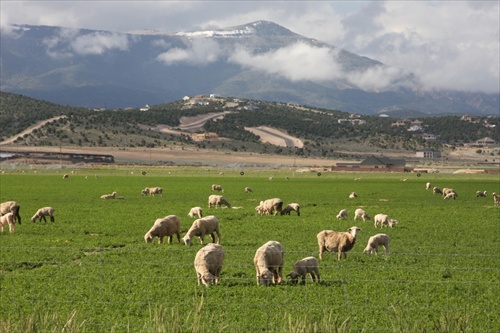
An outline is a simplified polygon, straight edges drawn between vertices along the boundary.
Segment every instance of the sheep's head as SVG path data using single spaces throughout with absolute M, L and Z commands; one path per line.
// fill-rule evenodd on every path
M 362 230 L 362 229 L 359 228 L 355 226 L 348 228 L 348 232 L 354 237 L 352 238 L 356 238 L 358 232 Z
M 215 278 L 215 276 L 209 272 L 207 272 L 201 276 L 201 280 L 204 285 L 208 287 L 210 284 L 214 284 Z
M 372 254 L 374 250 L 370 245 L 367 245 L 365 249 L 364 248 L 363 253 L 365 253 Z
M 190 237 L 187 235 L 182 238 L 182 239 L 184 243 L 186 246 L 190 246 L 192 245 L 192 241 Z
M 292 284 L 296 284 L 298 281 L 298 277 L 301 275 L 294 271 L 292 272 L 286 276 L 289 277 L 290 277 L 291 281 Z
M 144 237 L 145 242 L 147 243 L 151 243 L 153 240 L 153 238 L 151 234 L 147 233 Z
M 268 286 L 272 284 L 273 275 L 271 271 L 267 270 L 264 272 L 262 272 L 258 278 L 261 284 L 265 286 Z
M 388 224 L 391 228 L 395 227 L 396 224 L 398 224 L 398 220 L 392 219 L 390 219 Z

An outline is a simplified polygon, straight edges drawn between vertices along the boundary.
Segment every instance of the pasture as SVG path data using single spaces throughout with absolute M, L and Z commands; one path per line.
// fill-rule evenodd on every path
M 500 192 L 499 175 L 395 174 L 294 173 L 289 170 L 243 170 L 225 171 L 190 168 L 143 169 L 135 168 L 81 170 L 63 180 L 64 171 L 46 170 L 18 172 L 8 171 L 0 175 L 0 202 L 14 200 L 20 203 L 22 222 L 11 235 L 6 227 L 0 239 L 0 331 L 26 332 L 259 332 L 500 332 L 500 207 L 494 207 L 491 192 Z M 208 287 L 197 285 L 193 261 L 201 246 L 197 238 L 189 248 L 175 239 L 172 244 L 145 243 L 143 237 L 157 218 L 172 214 L 180 216 L 182 236 L 195 220 L 186 215 L 193 206 L 203 206 L 204 215 L 216 215 L 219 219 L 225 258 L 220 284 Z M 285 275 L 291 272 L 295 261 L 308 256 L 318 257 L 316 234 L 325 229 L 345 231 L 352 226 L 363 228 L 345 261 L 338 262 L 335 254 L 326 253 L 320 264 L 321 283 L 314 284 L 308 276 L 306 285 L 291 285 Z M 280 241 L 285 249 L 284 285 L 269 287 L 257 286 L 253 261 L 256 249 L 269 240 Z M 298 202 L 301 206 L 301 216 L 258 216 L 255 210 L 260 200 L 280 197 L 285 203 Z M 391 237 L 391 254 L 368 255 L 362 253 L 370 236 L 382 231 Z M 223 185 L 225 198 L 237 209 L 208 209 L 207 200 L 213 183 Z M 435 186 L 455 188 L 459 196 L 456 200 L 446 200 L 425 190 L 427 180 Z M 39 207 L 55 207 L 55 222 L 31 222 L 30 218 Z M 395 228 L 374 229 L 373 216 L 382 212 L 399 221 Z M 361 207 L 373 218 L 369 221 L 353 220 L 354 209 Z M 141 196 L 142 188 L 163 187 L 163 196 Z M 114 191 L 125 200 L 101 200 L 100 196 Z M 347 220 L 338 220 L 334 217 L 343 207 L 350 213 Z M 488 191 L 488 198 L 475 198 L 476 190 Z M 355 199 L 347 198 L 353 190 L 360 196 Z M 244 193 L 245 186 L 253 187 L 254 193 Z

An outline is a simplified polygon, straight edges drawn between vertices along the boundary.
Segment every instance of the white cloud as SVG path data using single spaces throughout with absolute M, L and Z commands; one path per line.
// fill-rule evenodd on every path
M 89 54 L 100 55 L 109 50 L 115 49 L 119 50 L 124 51 L 128 50 L 129 44 L 129 39 L 127 35 L 114 33 L 102 33 L 96 32 L 91 34 L 80 36 L 71 42 L 72 49 L 77 53 L 83 55 Z
M 191 47 L 186 49 L 174 48 L 158 55 L 157 60 L 161 61 L 168 65 L 170 65 L 181 62 L 199 65 L 205 65 L 217 61 L 222 54 L 218 43 L 212 40 L 206 39 L 196 39 L 198 38 L 192 40 Z

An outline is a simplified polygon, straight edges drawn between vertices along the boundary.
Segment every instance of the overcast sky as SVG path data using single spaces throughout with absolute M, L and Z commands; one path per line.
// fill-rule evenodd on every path
M 428 89 L 438 88 L 495 93 L 500 93 L 500 1 L 293 1 L 61 1 L 22 1 L 0 0 L 0 21 L 2 33 L 8 33 L 10 24 L 23 24 L 46 25 L 125 32 L 139 29 L 160 30 L 171 32 L 203 30 L 235 26 L 259 20 L 273 21 L 296 33 L 325 42 L 382 62 L 397 69 L 415 73 Z M 300 50 L 294 61 L 307 54 L 307 50 Z M 312 74 L 313 68 L 302 71 Z M 294 54 L 288 50 L 280 54 Z M 391 72 L 382 73 L 390 78 Z M 314 67 L 321 70 L 321 64 Z M 301 79 L 300 74 L 295 79 Z

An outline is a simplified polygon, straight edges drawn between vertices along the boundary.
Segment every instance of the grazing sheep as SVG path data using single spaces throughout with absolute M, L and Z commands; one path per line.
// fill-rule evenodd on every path
M 192 237 L 198 236 L 202 245 L 204 244 L 204 237 L 207 233 L 210 235 L 213 243 L 215 243 L 214 231 L 217 235 L 217 244 L 220 244 L 221 238 L 219 227 L 219 221 L 217 217 L 211 215 L 195 220 L 190 228 L 184 237 L 182 238 L 186 246 L 190 246 L 192 243 Z
M 146 243 L 151 243 L 155 237 L 158 237 L 158 243 L 161 244 L 163 243 L 163 238 L 168 236 L 168 244 L 172 243 L 173 234 L 177 235 L 178 242 L 180 243 L 180 220 L 178 216 L 174 215 L 169 215 L 162 218 L 156 219 L 153 225 L 148 232 L 144 235 L 144 239 Z
M 227 208 L 231 208 L 231 204 L 221 195 L 210 195 L 208 199 L 208 207 L 210 208 L 215 207 L 216 209 L 221 207 L 221 205 L 225 205 Z
M 15 231 L 15 215 L 11 212 L 9 212 L 4 215 L 0 216 L 0 227 L 2 234 L 4 231 L 4 226 L 8 224 L 9 226 L 9 232 L 12 233 Z
M 336 217 L 338 220 L 343 219 L 347 219 L 348 217 L 348 213 L 346 209 L 342 209 L 342 211 L 341 209 Z
M 367 253 L 370 254 L 374 253 L 378 256 L 378 248 L 379 246 L 383 246 L 386 254 L 390 254 L 389 245 L 390 239 L 388 235 L 381 233 L 370 237 L 368 241 L 367 245 L 363 252 L 363 253 Z
M 324 230 L 317 234 L 317 237 L 319 249 L 319 257 L 322 261 L 322 255 L 325 250 L 329 252 L 338 252 L 338 260 L 340 261 L 343 255 L 346 260 L 347 258 L 347 252 L 350 251 L 355 244 L 357 233 L 363 229 L 361 229 L 355 226 L 349 228 L 347 232 L 338 232 L 331 230 Z
M 271 182 L 273 180 L 273 176 L 270 176 L 269 179 Z
M 198 216 L 198 218 L 202 218 L 203 216 L 202 212 L 202 208 L 200 207 L 192 207 L 189 212 L 188 215 L 189 217 L 194 218 L 196 216 Z
M 249 187 L 245 187 L 244 191 L 247 193 L 253 193 L 253 189 Z
M 445 196 L 444 194 L 443 199 L 446 199 L 444 200 L 452 198 L 455 199 L 459 196 L 458 195 L 456 192 L 452 191 L 450 192 L 448 192 Z
M 352 192 L 349 196 L 350 199 L 357 198 L 358 196 L 356 192 Z
M 496 205 L 500 204 L 500 195 L 498 195 L 494 192 L 493 191 L 492 196 L 494 200 L 494 205 Z
M 432 183 L 428 182 L 426 184 L 426 190 L 429 190 L 431 188 L 431 184 Z
M 297 216 L 300 216 L 300 205 L 297 203 L 289 203 L 291 204 L 287 204 L 283 210 L 281 211 L 281 215 L 290 215 L 291 210 L 292 211 L 295 211 L 297 214 Z
M 151 188 L 145 188 L 149 191 L 146 192 L 151 196 L 156 196 L 154 195 L 158 194 L 162 196 L 163 196 L 163 189 L 160 187 L 155 187 Z
M 113 192 L 110 194 L 105 194 L 101 196 L 101 199 L 115 199 L 115 198 L 117 194 L 117 192 Z
M 320 282 L 319 266 L 317 259 L 311 256 L 312 257 L 307 257 L 297 261 L 294 265 L 293 271 L 287 275 L 291 278 L 291 282 L 294 284 L 298 282 L 298 277 L 300 276 L 302 280 L 302 284 L 305 284 L 307 274 L 310 275 L 313 282 Z
M 282 211 L 283 201 L 279 198 L 271 198 L 273 199 L 269 199 L 262 201 L 261 200 L 260 206 L 264 208 L 265 210 L 269 211 L 269 215 L 270 214 L 276 215 Z
M 197 281 L 199 286 L 201 281 L 207 287 L 211 284 L 219 284 L 220 274 L 222 269 L 224 258 L 224 251 L 221 245 L 212 243 L 205 246 L 198 251 L 195 257 L 194 264 L 195 269 L 197 274 Z
M 15 201 L 8 201 L 0 204 L 0 216 L 4 215 L 10 212 L 13 213 L 14 216 L 18 223 L 21 224 L 21 218 L 19 213 L 20 209 L 20 205 Z
M 224 192 L 224 190 L 221 185 L 216 184 L 212 184 L 211 189 L 212 193 L 213 191 Z
M 359 217 L 363 219 L 363 221 L 370 220 L 370 217 L 363 209 L 359 208 L 355 210 L 354 219 L 355 220 Z
M 257 249 L 254 259 L 254 264 L 256 269 L 257 285 L 261 285 L 268 286 L 272 284 L 280 284 L 282 280 L 282 271 L 284 263 L 284 250 L 282 244 L 276 241 L 269 241 Z
M 256 206 L 255 209 L 260 216 L 265 215 L 270 215 L 270 211 L 266 208 L 263 205 L 263 201 L 261 201 L 259 206 Z
M 63 177 L 63 179 L 66 179 L 70 176 L 68 174 L 64 174 Z
M 439 194 L 443 194 L 442 190 L 441 189 L 437 187 L 433 187 L 433 195 Z
M 487 197 L 487 191 L 477 191 L 476 193 L 476 197 Z
M 38 209 L 31 219 L 32 222 L 36 222 L 37 220 L 38 219 L 41 223 L 42 217 L 45 223 L 46 222 L 46 216 L 49 216 L 51 222 L 55 222 L 54 215 L 54 213 L 55 209 L 51 207 L 44 207 L 39 209 Z
M 392 228 L 398 223 L 398 221 L 394 219 L 390 219 L 388 215 L 384 214 L 378 214 L 374 216 L 374 224 L 375 228 L 377 228 L 379 224 L 381 227 L 388 226 Z
M 442 191 L 442 196 L 444 197 L 448 195 L 450 193 L 454 193 L 452 192 L 456 193 L 456 191 L 454 189 L 450 188 L 443 188 Z M 458 197 L 458 194 L 457 195 Z

